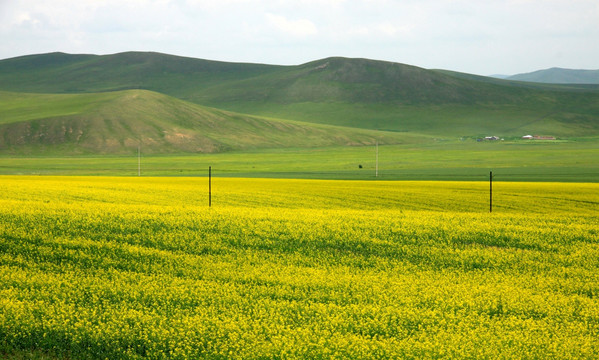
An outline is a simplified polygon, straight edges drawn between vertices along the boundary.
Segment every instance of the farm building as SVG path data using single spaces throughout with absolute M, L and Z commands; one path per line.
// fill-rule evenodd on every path
M 521 137 L 523 138 L 521 139 L 534 140 L 555 140 L 557 139 L 553 136 L 549 136 L 531 135 L 526 135 Z

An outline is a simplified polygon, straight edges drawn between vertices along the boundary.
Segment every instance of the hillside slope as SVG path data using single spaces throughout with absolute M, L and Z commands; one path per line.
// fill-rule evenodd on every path
M 599 70 L 581 70 L 558 68 L 551 68 L 549 69 L 541 70 L 533 72 L 514 75 L 507 78 L 507 79 L 512 80 L 543 83 L 564 84 L 599 84 Z
M 0 61 L 0 90 L 20 92 L 55 93 L 83 93 L 135 89 L 145 89 L 155 91 L 185 99 L 189 93 L 193 93 L 213 85 L 232 80 L 238 80 L 270 73 L 284 67 L 270 65 L 230 63 L 189 58 L 149 52 L 128 52 L 111 55 L 75 55 L 60 53 L 52 53 L 19 57 Z
M 491 135 L 519 137 L 528 133 L 568 137 L 599 136 L 599 91 L 595 88 L 572 87 L 538 84 L 533 85 L 421 68 L 395 63 L 363 59 L 330 58 L 295 66 L 283 66 L 231 63 L 185 58 L 162 54 L 134 52 L 102 56 L 91 55 L 43 54 L 0 61 L 0 90 L 11 91 L 57 93 L 82 93 L 128 89 L 147 89 L 199 104 L 247 114 L 358 128 L 427 134 L 440 137 L 476 137 Z
M 143 90 L 129 90 L 109 93 L 72 95 L 28 94 L 0 92 L 0 151 L 4 153 L 69 153 L 124 154 L 134 152 L 140 145 L 145 153 L 206 153 L 261 148 L 312 147 L 340 145 L 357 145 L 372 144 L 376 141 L 389 144 L 410 141 L 406 135 L 299 123 L 291 121 L 273 120 L 248 116 L 201 106 L 157 93 Z
M 201 103 L 221 103 L 251 101 L 263 101 L 279 103 L 328 102 L 414 104 L 440 104 L 449 103 L 470 104 L 479 102 L 512 102 L 526 94 L 521 90 L 510 88 L 509 83 L 499 85 L 451 76 L 443 73 L 397 63 L 364 59 L 328 58 L 296 66 L 283 66 L 221 62 L 180 57 L 157 53 L 129 52 L 111 55 L 73 55 L 58 53 L 27 56 L 0 61 L 0 89 L 7 91 L 49 93 L 77 93 L 110 91 L 128 89 L 146 89 Z
M 329 58 L 254 78 L 247 78 L 233 83 L 224 83 L 190 95 L 191 101 L 245 113 L 293 119 L 309 122 L 364 128 L 405 132 L 425 133 L 443 138 L 480 137 L 494 134 L 503 137 L 520 137 L 528 133 L 553 135 L 559 137 L 599 136 L 599 91 L 593 88 L 569 87 L 539 84 L 531 85 L 482 77 L 458 75 L 454 73 L 423 69 L 407 65 L 362 59 Z

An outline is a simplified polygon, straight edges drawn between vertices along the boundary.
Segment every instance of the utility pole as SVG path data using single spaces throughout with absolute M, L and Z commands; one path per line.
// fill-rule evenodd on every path
M 376 155 L 375 170 L 375 177 L 378 177 L 378 141 L 376 141 L 376 146 L 375 144 L 376 149 L 375 151 Z
M 141 176 L 141 158 L 140 147 L 139 145 L 137 150 L 138 154 L 138 176 Z
M 492 201 L 493 203 L 492 190 L 493 190 L 492 183 L 493 175 L 491 170 L 490 173 L 489 177 L 490 183 L 490 203 L 489 201 L 490 209 L 490 213 L 492 213 Z

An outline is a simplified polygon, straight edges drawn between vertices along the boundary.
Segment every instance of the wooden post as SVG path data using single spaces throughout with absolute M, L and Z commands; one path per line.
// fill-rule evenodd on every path
M 138 176 L 141 176 L 141 158 L 140 147 L 139 145 L 137 150 L 138 154 Z
M 492 188 L 492 183 L 493 175 L 491 170 L 490 173 L 490 177 L 489 175 L 490 183 L 490 201 L 489 206 L 490 204 L 490 213 L 492 213 L 492 203 L 493 199 L 492 194 L 493 186 Z
M 212 203 L 211 198 L 211 166 L 209 166 L 209 207 L 211 207 L 211 201 Z

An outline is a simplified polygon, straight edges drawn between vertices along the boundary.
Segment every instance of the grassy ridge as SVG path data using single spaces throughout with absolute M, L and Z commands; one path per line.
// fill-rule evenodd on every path
M 377 140 L 381 143 L 392 143 L 422 141 L 423 136 L 387 133 L 301 123 L 297 122 L 253 117 L 201 106 L 156 93 L 142 90 L 129 90 L 109 93 L 66 95 L 32 94 L 0 92 L 0 141 L 0 151 L 25 154 L 54 153 L 74 154 L 78 153 L 117 154 L 129 153 L 141 145 L 145 153 L 200 152 L 205 153 L 262 148 L 306 147 L 371 144 Z
M 59 53 L 26 56 L 0 61 L 0 82 L 2 89 L 19 92 L 54 93 L 68 93 L 99 92 L 143 88 L 181 97 L 189 92 L 232 79 L 237 80 L 269 73 L 281 67 L 270 65 L 239 64 L 196 59 L 153 53 L 128 52 L 119 54 L 102 56 L 90 55 L 74 55 Z
M 451 105 L 427 106 L 399 106 L 380 104 L 314 103 L 285 104 L 264 106 L 262 103 L 235 103 L 229 107 L 241 112 L 257 114 L 262 116 L 291 118 L 306 122 L 325 123 L 341 126 L 372 129 L 405 133 L 424 134 L 440 139 L 477 138 L 494 135 L 505 138 L 515 139 L 527 134 L 548 135 L 564 138 L 595 136 L 599 133 L 599 123 L 595 115 L 577 113 L 574 105 L 549 107 L 541 105 L 527 107 L 483 105 L 479 106 Z
M 508 78 L 511 80 L 546 83 L 567 84 L 599 84 L 599 70 L 581 70 L 557 68 L 552 68 L 548 69 L 533 72 L 514 75 Z
M 0 111 L 2 115 L 0 118 L 0 125 L 43 119 L 54 118 L 63 116 L 76 115 L 86 112 L 91 112 L 107 102 L 114 100 L 120 94 L 116 93 L 92 94 L 77 96 L 67 96 L 59 94 L 40 94 L 24 93 L 0 92 Z
M 57 92 L 94 92 L 128 88 L 144 88 L 201 104 L 239 112 L 326 124 L 431 134 L 437 136 L 474 136 L 494 134 L 500 136 L 521 136 L 528 132 L 565 137 L 599 135 L 599 92 L 595 89 L 537 85 L 530 86 L 519 83 L 424 69 L 400 64 L 362 59 L 329 58 L 297 66 L 282 66 L 224 63 L 151 53 L 124 53 L 115 55 L 74 57 L 64 54 L 48 54 L 0 61 L 0 88 L 13 91 Z
M 499 183 L 496 212 L 486 213 L 487 186 L 470 182 L 355 182 L 248 179 L 219 179 L 213 184 L 218 191 L 213 208 L 208 210 L 205 179 L 149 178 L 5 177 L 0 185 L 5 195 L 0 201 L 0 355 L 11 360 L 41 354 L 51 358 L 169 359 L 352 358 L 554 358 L 567 359 L 596 358 L 599 354 L 596 338 L 598 322 L 597 184 Z

